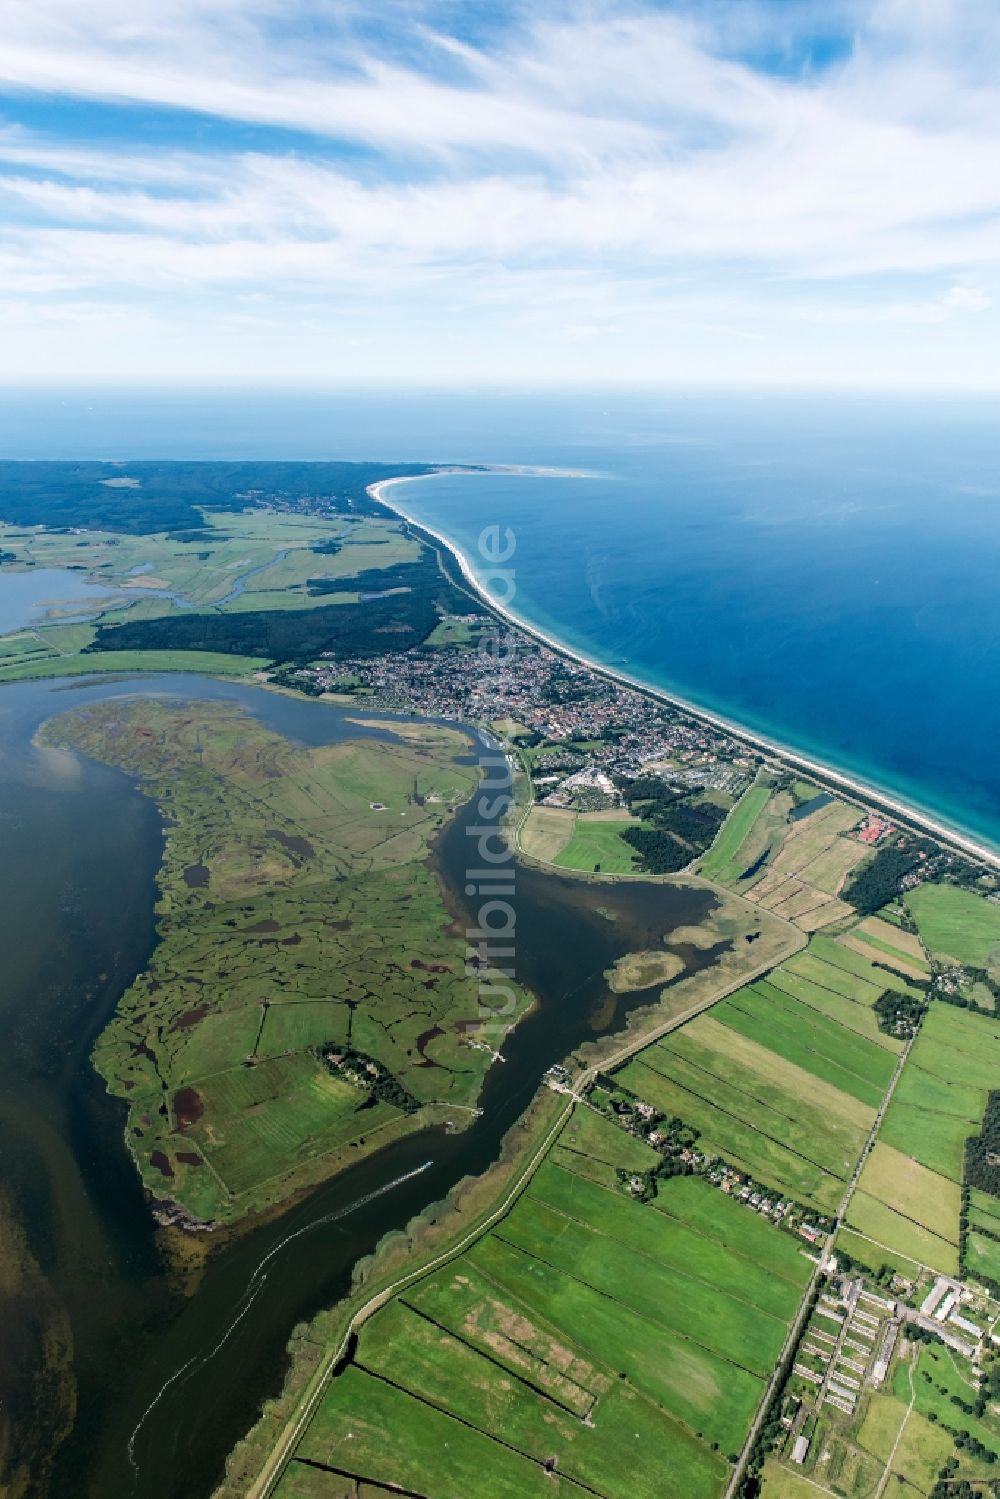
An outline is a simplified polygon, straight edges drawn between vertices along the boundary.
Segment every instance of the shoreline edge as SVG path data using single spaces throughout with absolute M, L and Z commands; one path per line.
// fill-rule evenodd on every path
M 554 637 L 491 597 L 475 575 L 473 567 L 458 544 L 428 523 L 413 516 L 396 498 L 388 498 L 386 492 L 401 485 L 454 474 L 477 475 L 512 472 L 511 467 L 490 465 L 475 469 L 443 466 L 430 474 L 403 476 L 378 481 L 368 486 L 366 493 L 424 536 L 445 549 L 456 564 L 465 583 L 490 612 L 557 654 L 584 666 L 606 679 L 681 710 L 695 719 L 724 732 L 793 769 L 800 769 L 846 793 L 848 800 L 889 811 L 902 821 L 1000 872 L 1000 851 L 980 842 L 960 828 L 952 827 L 913 805 L 729 719 L 697 705 L 684 698 L 603 663 Z M 549 476 L 557 477 L 551 469 L 546 471 Z

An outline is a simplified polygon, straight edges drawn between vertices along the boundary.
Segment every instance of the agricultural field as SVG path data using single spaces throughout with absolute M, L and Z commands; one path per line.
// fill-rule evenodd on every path
M 918 984 L 929 982 L 931 975 L 931 966 L 919 940 L 916 936 L 876 917 L 868 917 L 842 939 L 842 944 L 872 961 L 889 965 L 898 973 Z
M 763 838 L 765 833 L 763 815 L 771 800 L 771 791 L 769 785 L 757 783 L 750 788 L 731 811 L 711 848 L 699 866 L 699 872 L 705 877 L 723 884 L 735 884 L 753 859 L 743 855 L 752 835 Z M 787 814 L 787 807 L 782 807 L 776 822 L 779 827 Z M 790 808 L 791 797 L 786 800 Z
M 959 1221 L 966 1141 L 979 1133 L 989 1093 L 1000 1077 L 1000 1032 L 992 1018 L 940 1003 L 932 1003 L 914 1043 L 848 1215 L 851 1226 L 890 1249 L 950 1274 L 958 1270 Z M 971 1245 L 968 1267 L 971 1273 L 987 1273 L 988 1249 Z M 973 1211 L 993 1207 L 1000 1215 L 1000 1201 L 977 1191 Z
M 971 1224 L 967 1234 L 964 1259 L 967 1272 L 987 1283 L 1000 1284 L 1000 1243 L 995 1235 L 1000 1232 L 1000 1225 L 989 1221 L 988 1226 L 991 1232 L 977 1231 L 975 1224 Z
M 665 1115 L 678 1117 L 700 1132 L 698 1149 L 714 1153 L 780 1193 L 825 1213 L 835 1213 L 897 1064 L 898 1044 L 838 1012 L 836 1003 L 823 1008 L 781 986 L 783 972 L 808 956 L 823 939 L 815 937 L 808 953 L 790 958 L 765 978 L 743 988 L 637 1055 L 615 1074 L 615 1081 Z M 863 1008 L 859 1002 L 827 990 L 844 1011 Z M 856 976 L 848 973 L 841 987 L 854 983 Z
M 570 809 L 534 804 L 520 829 L 519 840 L 522 850 L 529 856 L 558 867 L 585 873 L 624 874 L 637 872 L 640 861 L 636 851 L 622 839 L 621 833 L 631 827 L 643 826 L 641 820 L 621 810 L 579 813 Z
M 129 1102 L 128 1140 L 147 1187 L 204 1219 L 227 1221 L 273 1202 L 409 1129 L 474 1107 L 491 1053 L 471 1046 L 481 996 L 478 984 L 466 974 L 464 941 L 450 933 L 439 887 L 424 863 L 429 841 L 474 786 L 475 768 L 457 762 L 467 746 L 463 735 L 428 723 L 405 725 L 403 738 L 369 724 L 347 732 L 368 735 L 311 749 L 299 748 L 228 702 L 114 698 L 48 721 L 45 740 L 118 766 L 135 775 L 169 821 L 157 910 L 160 943 L 96 1045 L 95 1060 L 112 1091 Z
M 819 993 L 834 996 L 842 1003 L 835 1005 L 839 1019 L 848 1016 L 858 1025 L 862 1023 L 857 1011 L 845 1009 L 845 1002 L 869 1013 L 869 1023 L 877 1023 L 872 1009 L 876 1002 L 887 989 L 910 999 L 921 1001 L 925 998 L 925 989 L 888 967 L 878 966 L 882 961 L 850 948 L 844 941 L 818 932 L 812 939 L 807 949 L 786 962 L 771 979 L 783 988 L 789 976 L 797 987 L 805 983 L 812 998 L 819 1002 Z M 894 1044 L 892 1038 L 884 1037 L 887 1044 Z
M 819 1211 L 832 1212 L 840 1201 L 860 1148 L 895 1069 L 903 1042 L 880 1031 L 873 1005 L 888 986 L 919 996 L 904 979 L 882 971 L 837 941 L 817 933 L 807 948 L 784 960 L 764 977 L 719 1001 L 709 1012 L 636 1056 L 615 1075 L 618 1083 L 669 1116 L 676 1115 L 701 1132 L 700 1148 L 712 1150 L 759 1181 Z
M 625 816 L 612 820 L 604 818 L 601 813 L 589 815 L 584 813 L 578 815 L 569 844 L 556 856 L 554 862 L 559 867 L 574 870 L 607 874 L 625 874 L 634 872 L 639 864 L 637 853 L 620 835 L 628 829 L 642 824 L 636 819 Z
M 858 821 L 857 810 L 802 782 L 787 791 L 759 781 L 737 804 L 699 868 L 702 875 L 736 889 L 756 903 L 812 932 L 853 914 L 837 896 L 850 873 L 869 853 L 864 845 L 846 835 Z
M 297 1449 L 278 1493 L 339 1497 L 345 1479 L 367 1478 L 376 1487 L 449 1499 L 489 1499 L 558 1493 L 624 1494 L 640 1499 L 717 1499 L 813 1268 L 791 1238 L 695 1177 L 659 1182 L 654 1202 L 631 1197 L 615 1173 L 646 1170 L 659 1157 L 590 1108 L 578 1104 L 552 1150 L 512 1210 L 467 1252 L 400 1293 L 363 1326 L 351 1363 L 333 1380 Z
M 531 808 L 519 832 L 520 846 L 525 854 L 546 863 L 553 863 L 569 844 L 573 836 L 577 814 L 568 808 L 546 807 L 535 803 Z
M 949 959 L 966 966 L 1000 972 L 1000 902 L 951 885 L 924 883 L 907 893 L 906 904 L 916 924 L 924 946 L 939 960 Z

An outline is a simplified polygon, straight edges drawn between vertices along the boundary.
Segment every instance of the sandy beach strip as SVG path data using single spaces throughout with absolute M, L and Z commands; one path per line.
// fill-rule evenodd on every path
M 387 492 L 400 486 L 452 474 L 479 476 L 516 472 L 551 477 L 585 477 L 560 470 L 491 466 L 478 469 L 444 467 L 434 473 L 381 480 L 367 487 L 368 494 L 424 535 L 445 548 L 454 559 L 463 578 L 489 611 L 555 652 L 586 667 L 606 679 L 683 710 L 693 719 L 722 731 L 794 770 L 802 770 L 835 788 L 866 810 L 888 811 L 901 820 L 994 869 L 1000 870 L 1000 852 L 889 793 L 868 784 L 687 700 L 605 664 L 551 636 L 508 607 L 495 601 L 479 582 L 469 560 L 453 540 L 410 513 L 395 497 L 389 498 Z

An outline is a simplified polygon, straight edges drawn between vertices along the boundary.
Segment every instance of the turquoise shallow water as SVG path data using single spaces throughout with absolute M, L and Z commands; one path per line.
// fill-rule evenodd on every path
M 452 537 L 473 557 L 481 527 L 496 522 L 516 533 L 516 606 L 525 617 L 572 645 L 880 786 L 1000 847 L 1000 588 L 1000 406 L 988 400 L 784 395 L 607 393 L 175 393 L 159 396 L 106 392 L 12 395 L 0 400 L 0 453 L 7 456 L 376 458 L 549 465 L 585 469 L 601 477 L 557 480 L 511 475 L 434 479 L 398 492 L 409 511 Z
M 687 453 L 682 477 L 668 471 L 589 480 L 451 478 L 422 482 L 398 491 L 409 513 L 454 538 L 474 564 L 481 521 L 509 526 L 517 539 L 515 609 L 526 619 L 573 647 L 871 783 L 1000 847 L 1000 715 L 996 696 L 1000 605 L 995 585 L 996 523 L 992 510 L 978 523 L 967 511 L 942 534 L 940 517 L 913 504 L 825 502 L 825 494 L 795 488 L 789 476 L 778 486 L 745 474 L 700 491 Z

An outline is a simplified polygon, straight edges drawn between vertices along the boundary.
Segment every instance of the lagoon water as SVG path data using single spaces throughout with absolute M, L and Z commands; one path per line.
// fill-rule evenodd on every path
M 457 541 L 472 557 L 481 527 L 495 522 L 516 532 L 516 606 L 527 619 L 592 655 L 851 772 L 1000 847 L 1000 405 L 984 398 L 633 392 L 606 393 L 356 392 L 298 393 L 19 393 L 0 400 L 0 454 L 12 457 L 205 457 L 374 458 L 542 465 L 585 470 L 599 477 L 557 480 L 511 475 L 434 479 L 398 491 L 407 508 Z
M 492 1067 L 481 1097 L 482 1116 L 461 1132 L 432 1128 L 399 1141 L 312 1191 L 281 1216 L 221 1245 L 188 1295 L 172 1282 L 124 1140 L 124 1105 L 108 1096 L 90 1061 L 91 1048 L 125 986 L 146 962 L 155 940 L 152 907 L 164 833 L 154 805 L 122 772 L 34 744 L 36 726 L 55 713 L 132 691 L 234 701 L 300 743 L 321 744 L 384 732 L 331 705 L 192 676 L 14 683 L 0 693 L 0 1270 L 20 1235 L 36 1264 L 30 1285 L 0 1300 L 0 1489 L 6 1444 L 34 1475 L 30 1493 L 49 1499 L 208 1499 L 227 1453 L 252 1422 L 261 1402 L 280 1390 L 285 1347 L 293 1326 L 344 1295 L 356 1260 L 467 1176 L 481 1174 L 499 1154 L 502 1137 L 528 1105 L 546 1069 L 599 1032 L 619 1027 L 651 993 L 611 996 L 603 974 L 624 953 L 669 943 L 669 932 L 698 923 L 716 903 L 709 891 L 639 882 L 607 887 L 523 868 L 517 878 L 517 975 L 539 1000 L 504 1043 L 505 1062 Z M 433 856 L 448 907 L 462 931 L 476 924 L 475 906 L 465 899 L 473 825 L 486 823 L 475 797 L 444 830 Z M 688 972 L 711 965 L 722 950 L 676 944 Z
M 27 571 L 17 571 L 5 566 L 0 573 L 0 633 L 7 633 L 43 622 L 49 611 L 57 608 L 65 618 L 85 613 L 108 599 L 110 590 L 86 582 L 83 574 L 65 569 L 40 568 Z

